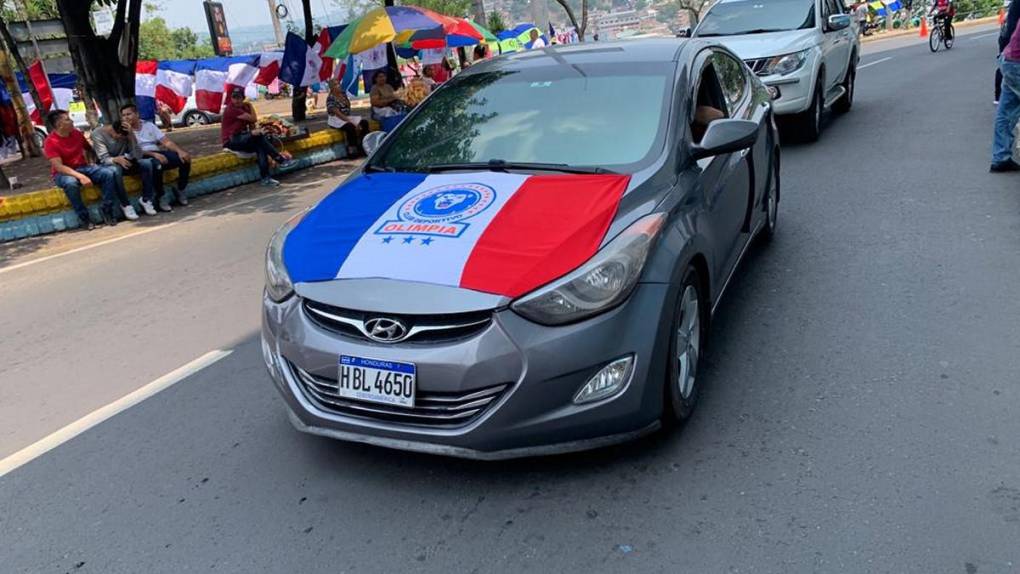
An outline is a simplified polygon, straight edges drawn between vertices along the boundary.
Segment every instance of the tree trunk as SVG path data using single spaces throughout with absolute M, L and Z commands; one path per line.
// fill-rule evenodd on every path
M 16 80 L 13 85 L 13 89 L 9 89 L 18 118 L 20 133 L 19 142 L 22 147 L 23 157 L 40 157 L 42 153 L 35 140 L 34 128 Z M 0 31 L 8 48 L 24 77 L 30 93 L 42 118 L 41 99 L 34 84 L 29 77 L 27 66 L 21 56 L 16 43 L 9 31 L 6 21 L 0 18 Z
M 577 32 L 579 41 L 583 43 L 587 22 L 587 17 L 588 5 L 587 0 L 582 0 L 581 9 L 582 7 L 582 18 L 580 23 L 578 23 L 576 16 L 566 0 L 556 0 L 565 10 L 572 25 Z
M 19 124 L 19 139 L 24 157 L 40 157 L 42 153 L 35 139 L 35 130 L 19 87 L 12 71 L 8 82 L 9 63 L 6 59 L 6 54 L 2 54 L 4 61 L 4 80 L 12 98 Z M 0 30 L 9 50 L 14 57 L 24 77 L 37 107 L 40 105 L 41 100 L 34 85 L 31 81 L 24 61 L 21 57 L 16 44 L 9 31 L 6 22 L 0 19 Z
M 476 23 L 480 25 L 485 26 L 487 22 L 485 13 L 484 0 L 472 0 L 472 11 L 473 17 Z
M 142 0 L 118 0 L 114 26 L 108 38 L 96 35 L 90 23 L 91 0 L 57 0 L 57 7 L 64 25 L 73 61 L 86 90 L 85 101 L 90 97 L 98 103 L 105 118 L 109 121 L 117 116 L 122 105 L 133 101 L 135 94 L 135 68 L 138 50 L 138 35 Z
M 297 122 L 306 121 L 307 91 L 307 87 L 302 87 L 294 86 L 294 92 L 292 96 L 292 119 Z M 316 40 L 314 34 L 311 7 L 311 0 L 302 0 L 305 38 L 307 45 L 312 46 Z
M 394 89 L 398 89 L 403 86 L 403 80 L 400 72 L 395 49 L 392 43 L 387 43 L 387 71 L 388 81 Z M 394 0 L 384 0 L 384 6 L 394 6 Z M 371 86 L 366 86 L 367 90 L 371 91 Z

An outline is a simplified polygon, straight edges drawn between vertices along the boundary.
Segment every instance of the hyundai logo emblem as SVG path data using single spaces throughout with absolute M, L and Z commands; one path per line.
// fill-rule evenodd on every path
M 402 340 L 408 335 L 408 328 L 403 322 L 397 319 L 385 318 L 372 318 L 364 322 L 364 326 L 365 334 L 371 339 L 379 342 L 388 343 L 394 343 Z

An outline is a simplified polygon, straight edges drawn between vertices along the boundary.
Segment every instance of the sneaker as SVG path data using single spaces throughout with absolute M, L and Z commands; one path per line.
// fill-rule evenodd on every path
M 159 210 L 165 212 L 172 212 L 172 207 L 169 202 L 165 197 L 161 197 L 159 201 Z
M 174 194 L 178 203 L 182 206 L 187 206 L 189 203 L 188 198 L 184 190 L 179 189 L 175 187 L 174 190 Z
M 115 216 L 111 213 L 104 209 L 100 209 L 104 225 L 109 226 L 117 226 L 117 220 Z
M 149 216 L 154 216 L 158 214 L 154 207 L 152 201 L 140 200 L 139 203 L 145 214 Z
M 999 99 L 998 101 L 997 99 L 993 101 L 993 105 L 996 107 L 1000 106 L 999 105 Z
M 991 164 L 989 171 L 993 173 L 1000 173 L 1020 171 L 1020 164 L 1018 164 L 1011 159 Z
M 96 229 L 96 224 L 89 219 L 86 223 L 84 227 L 87 231 L 91 231 L 95 229 Z
M 281 185 L 279 181 L 274 179 L 270 177 L 268 177 L 261 180 L 261 185 L 267 187 L 277 187 Z
M 294 159 L 282 159 L 284 160 L 277 163 L 277 170 L 285 170 L 295 166 L 297 163 Z
M 134 221 L 140 219 L 134 208 L 131 204 L 126 205 L 121 207 L 124 215 L 127 220 Z

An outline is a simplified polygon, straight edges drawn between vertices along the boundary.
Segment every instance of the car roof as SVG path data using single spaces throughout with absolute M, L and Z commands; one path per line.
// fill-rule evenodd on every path
M 602 63 L 674 62 L 679 60 L 688 41 L 680 38 L 656 38 L 650 39 L 579 43 L 564 45 L 554 45 L 543 49 L 523 51 L 505 55 L 486 62 L 481 66 L 477 66 L 480 70 L 489 71 L 496 69 L 521 69 L 554 65 L 570 65 Z

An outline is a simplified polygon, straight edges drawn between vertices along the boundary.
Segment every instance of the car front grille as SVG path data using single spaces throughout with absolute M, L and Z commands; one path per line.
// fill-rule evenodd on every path
M 510 386 L 509 383 L 458 393 L 442 393 L 417 391 L 414 406 L 409 408 L 372 403 L 339 396 L 338 382 L 334 379 L 312 375 L 288 361 L 289 366 L 306 397 L 323 410 L 347 416 L 430 427 L 456 427 L 466 425 L 480 416 L 498 400 Z
M 379 313 L 371 313 L 341 308 L 310 300 L 305 298 L 302 305 L 306 314 L 313 322 L 326 329 L 349 337 L 367 341 L 373 341 L 367 334 L 365 322 L 375 318 L 384 318 L 398 320 L 407 326 L 410 335 L 396 342 L 405 343 L 427 343 L 431 344 L 454 341 L 475 335 L 489 326 L 492 321 L 492 311 L 487 311 L 451 314 L 424 315 L 403 315 Z
M 770 58 L 763 58 L 761 59 L 753 59 L 745 60 L 746 65 L 750 68 L 753 73 L 758 76 L 768 76 L 766 67 Z

